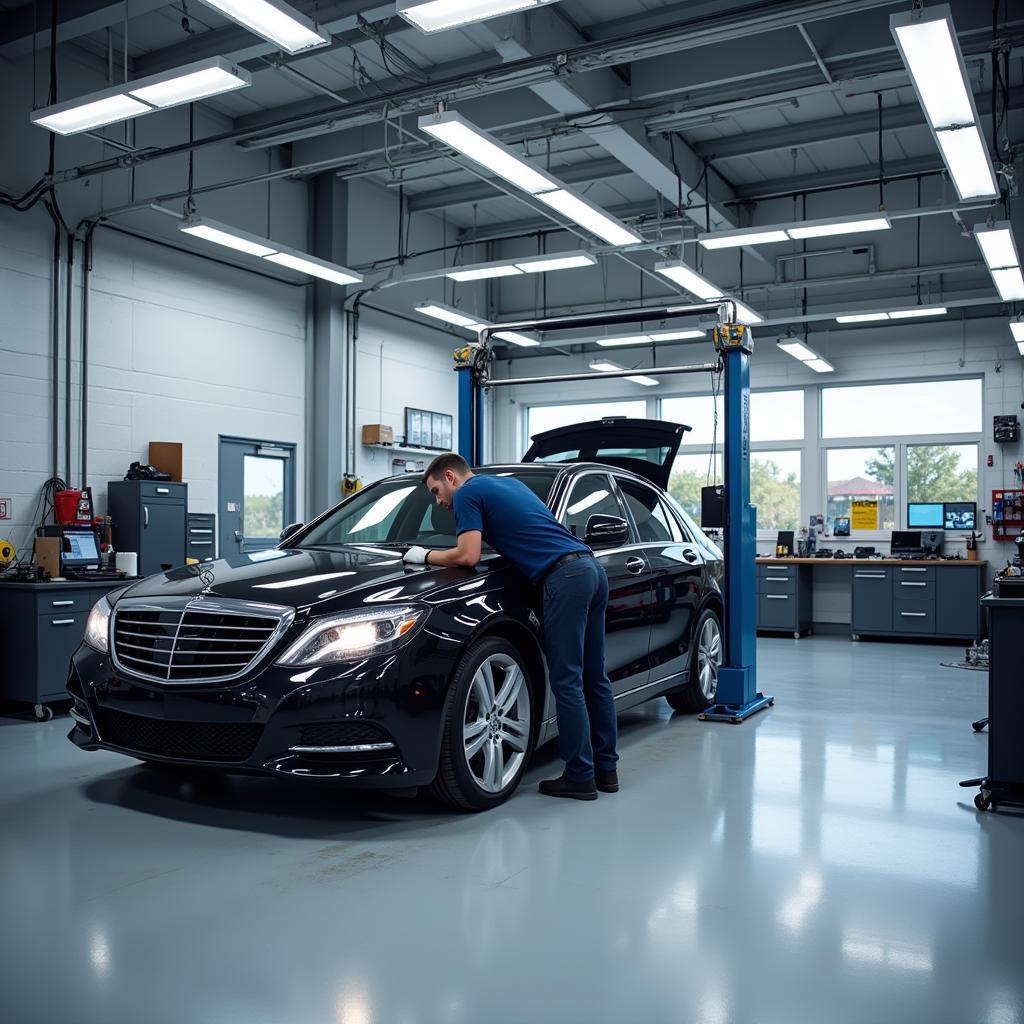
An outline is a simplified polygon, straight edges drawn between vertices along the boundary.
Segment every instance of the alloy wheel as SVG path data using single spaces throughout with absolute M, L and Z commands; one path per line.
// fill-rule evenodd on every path
M 709 615 L 702 626 L 698 640 L 697 664 L 699 685 L 704 698 L 710 702 L 715 699 L 719 672 L 722 661 L 722 639 L 720 627 L 716 619 Z
M 514 658 L 501 652 L 487 657 L 476 670 L 467 694 L 463 717 L 463 749 L 467 765 L 477 785 L 487 793 L 499 793 L 516 778 L 526 757 L 531 731 L 529 689 L 524 673 Z

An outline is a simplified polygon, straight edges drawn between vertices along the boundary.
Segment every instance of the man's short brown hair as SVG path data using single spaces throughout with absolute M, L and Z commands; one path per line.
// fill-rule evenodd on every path
M 446 453 L 436 457 L 429 465 L 422 478 L 425 484 L 429 484 L 430 480 L 441 477 L 446 471 L 450 470 L 461 478 L 471 472 L 470 466 L 463 457 L 455 453 Z

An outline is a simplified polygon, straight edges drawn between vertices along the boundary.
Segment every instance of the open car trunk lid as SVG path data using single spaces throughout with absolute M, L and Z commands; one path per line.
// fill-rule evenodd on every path
M 648 479 L 663 489 L 667 489 L 672 466 L 684 434 L 691 427 L 665 421 L 609 417 L 599 420 L 557 428 L 534 435 L 529 449 L 523 457 L 523 462 L 597 462 L 629 470 Z

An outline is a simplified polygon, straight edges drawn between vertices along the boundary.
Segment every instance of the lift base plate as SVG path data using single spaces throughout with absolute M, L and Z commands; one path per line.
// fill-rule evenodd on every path
M 775 704 L 774 696 L 757 693 L 753 700 L 743 705 L 735 705 L 717 704 L 712 706 L 698 715 L 700 721 L 722 721 L 737 725 L 753 714 Z

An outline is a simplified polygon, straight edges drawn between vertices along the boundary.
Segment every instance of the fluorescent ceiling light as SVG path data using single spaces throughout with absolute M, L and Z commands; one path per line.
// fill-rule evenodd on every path
M 1020 267 L 1015 267 L 990 271 L 1001 299 L 1009 301 L 1024 299 L 1024 280 Z
M 688 329 L 690 330 L 662 331 L 622 336 L 609 336 L 595 339 L 596 344 L 603 347 L 617 347 L 702 338 L 706 337 L 706 332 L 699 329 Z
M 251 77 L 245 70 L 222 57 L 214 57 L 46 107 L 32 113 L 31 122 L 59 134 L 68 135 L 97 128 L 186 102 L 191 102 L 251 85 Z
M 662 262 L 655 265 L 656 272 L 680 285 L 687 291 L 701 299 L 707 301 L 723 297 L 724 292 L 712 283 L 681 262 Z
M 78 100 L 45 108 L 31 114 L 31 122 L 61 135 L 69 135 L 101 127 L 150 112 L 154 108 L 121 93 L 85 102 Z
M 740 323 L 749 325 L 762 322 L 763 317 L 747 305 L 737 300 L 733 300 L 736 308 L 736 316 Z
M 889 314 L 886 312 L 874 312 L 870 313 L 860 313 L 840 315 L 835 318 L 838 323 L 856 323 L 880 321 L 889 319 Z
M 1020 343 L 1024 343 L 1024 321 L 1021 320 L 1011 321 L 1010 326 L 1011 332 L 1014 340 Z
M 699 243 L 706 249 L 717 249 L 769 243 L 785 242 L 789 240 L 789 236 L 784 229 L 772 229 L 752 229 L 702 234 L 698 236 Z
M 593 255 L 582 251 L 568 253 L 548 255 L 515 261 L 515 266 L 524 273 L 540 273 L 564 269 L 571 269 L 597 265 L 598 261 Z
M 568 253 L 528 258 L 470 265 L 451 269 L 444 272 L 448 278 L 459 281 L 470 281 L 504 277 L 532 273 L 541 273 L 597 265 L 597 259 L 588 253 L 581 251 Z
M 936 316 L 946 315 L 947 311 L 946 307 L 916 307 L 914 308 L 889 312 L 889 317 L 894 320 Z
M 417 312 L 459 327 L 475 330 L 485 327 L 485 323 L 478 318 L 468 316 L 464 313 L 456 309 L 442 304 L 426 302 L 415 307 Z
M 788 354 L 804 362 L 819 358 L 817 354 L 801 342 L 794 339 L 795 340 L 777 341 L 777 347 Z
M 1024 341 L 1020 341 L 1018 344 L 1018 349 L 1020 354 L 1024 357 Z
M 458 27 L 466 24 L 541 6 L 556 0 L 398 0 L 397 13 L 423 32 L 430 33 Z
M 829 362 L 822 358 L 818 358 L 813 360 L 804 361 L 804 365 L 816 372 L 834 372 L 834 368 Z
M 462 282 L 521 275 L 522 271 L 513 264 L 498 265 L 492 264 L 450 271 L 445 275 L 450 279 Z
M 672 341 L 705 338 L 707 333 L 704 329 L 696 329 L 674 330 L 652 332 L 647 336 L 653 341 Z
M 201 2 L 223 14 L 227 17 L 292 54 L 324 45 L 330 41 L 329 34 L 318 29 L 311 20 L 283 0 L 201 0 Z
M 617 363 L 610 360 L 602 359 L 596 359 L 589 363 L 590 369 L 602 372 L 610 372 L 626 368 Z
M 421 116 L 418 123 L 420 130 L 444 143 L 480 165 L 486 170 L 501 177 L 530 194 L 558 189 L 558 183 L 485 131 L 472 124 L 455 111 Z
M 253 256 L 266 257 L 279 252 L 267 240 L 224 224 L 204 218 L 193 217 L 179 223 L 178 228 L 183 232 L 203 239 Z
M 643 239 L 630 230 L 622 223 L 582 197 L 564 188 L 560 188 L 535 197 L 574 222 L 612 245 L 626 245 L 639 243 Z
M 888 217 L 883 215 L 871 216 L 858 215 L 850 218 L 839 218 L 805 222 L 786 229 L 790 239 L 803 239 L 891 229 L 891 223 Z
M 363 280 L 362 275 L 343 267 L 308 255 L 288 252 L 277 252 L 264 257 L 270 262 L 284 266 L 339 285 L 345 285 L 359 283 Z
M 499 331 L 494 334 L 493 337 L 521 347 L 535 347 L 540 345 L 539 340 L 530 337 L 517 332 L 509 331 Z
M 990 225 L 977 226 L 974 233 L 988 267 L 992 270 L 1021 265 L 1009 221 L 1003 221 Z
M 636 375 L 632 376 L 628 376 L 624 379 L 645 386 L 657 386 L 659 382 L 654 378 L 644 375 Z
M 604 337 L 595 339 L 596 344 L 603 347 L 616 347 L 651 344 L 653 339 L 648 335 L 628 335 L 630 336 L 608 337 Z
M 998 194 L 998 190 L 988 154 L 977 126 L 971 126 L 952 130 L 938 131 L 936 136 L 946 164 L 961 199 L 965 200 Z
M 798 339 L 788 338 L 778 339 L 776 344 L 779 349 L 796 358 L 813 371 L 821 373 L 834 371 L 834 367 L 816 352 Z
M 978 128 L 978 116 L 948 4 L 893 14 L 890 19 L 891 30 L 929 124 L 961 200 L 999 194 L 989 155 Z

